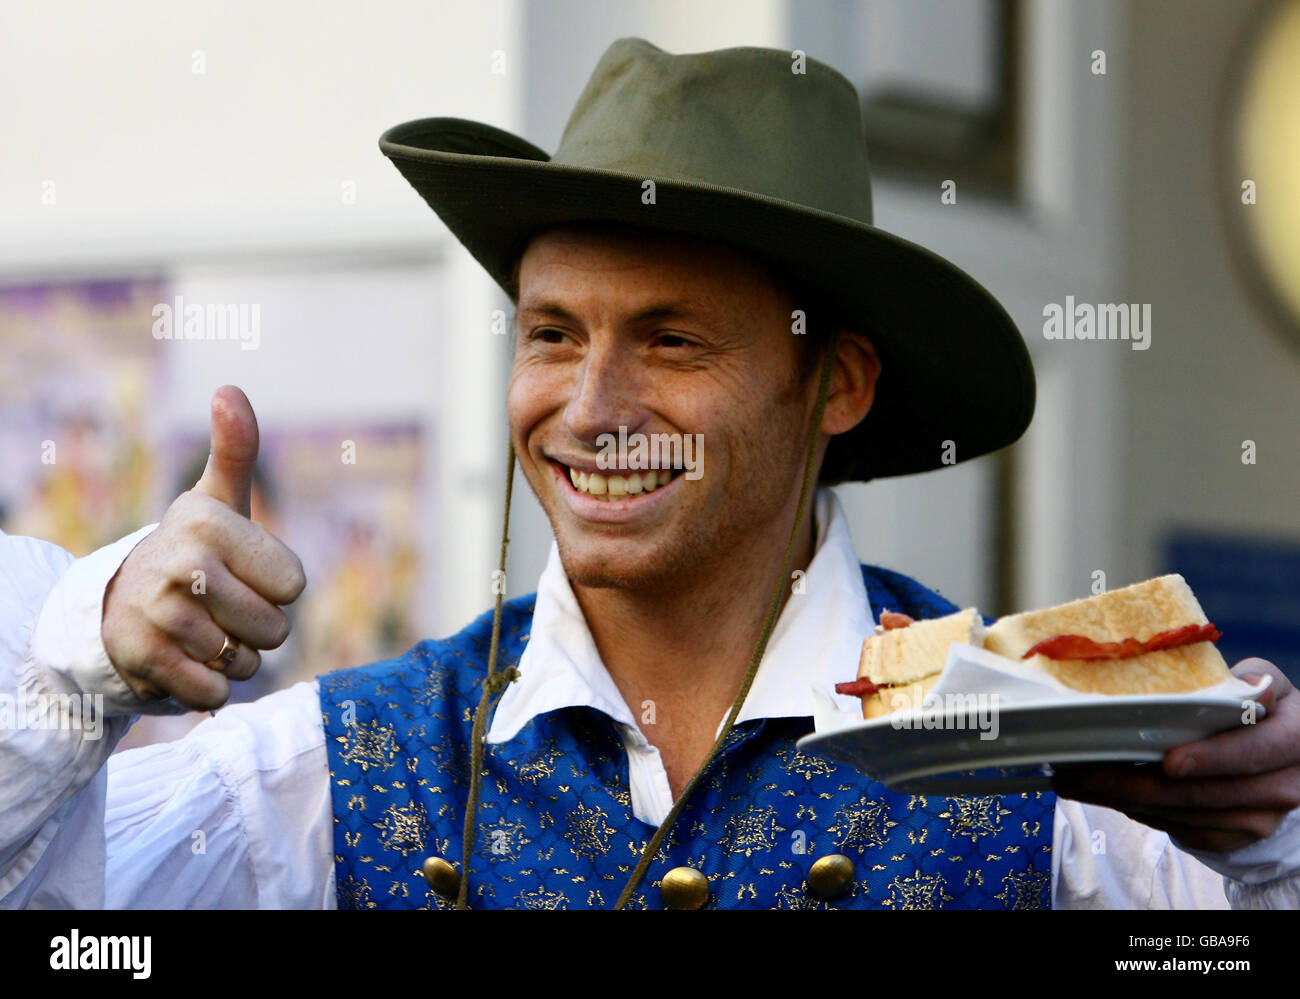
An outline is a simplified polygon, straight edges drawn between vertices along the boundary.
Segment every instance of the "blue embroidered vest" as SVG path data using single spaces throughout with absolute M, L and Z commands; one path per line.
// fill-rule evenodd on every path
M 467 865 L 461 854 L 473 716 L 486 672 L 492 617 L 489 611 L 452 638 L 422 641 L 400 658 L 332 673 L 319 679 L 332 791 L 337 892 L 339 908 L 450 908 L 453 903 L 429 889 L 420 870 L 426 856 L 442 856 L 470 874 L 470 908 L 611 908 L 656 828 L 633 816 L 626 753 L 614 721 L 594 708 L 572 706 L 538 715 L 508 742 L 487 747 L 475 846 Z M 706 874 L 711 908 L 1050 908 L 1051 847 L 1055 797 L 1051 792 L 946 799 L 896 793 L 850 768 L 801 753 L 794 743 L 813 729 L 812 718 L 752 719 L 735 727 L 705 779 L 692 795 L 628 906 L 664 909 L 659 886 L 665 872 L 686 865 Z M 870 606 L 928 619 L 957 609 L 947 600 L 903 575 L 863 565 Z M 845 895 L 827 902 L 809 893 L 809 870 L 818 857 L 845 854 L 854 862 L 855 880 Z M 499 668 L 517 664 L 528 637 L 535 595 L 509 601 L 503 607 Z

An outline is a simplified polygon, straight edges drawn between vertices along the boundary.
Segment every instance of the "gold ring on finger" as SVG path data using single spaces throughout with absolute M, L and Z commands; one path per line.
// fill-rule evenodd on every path
M 239 649 L 239 642 L 224 634 L 223 646 L 218 654 L 204 664 L 208 667 L 218 672 L 225 672 L 237 656 Z

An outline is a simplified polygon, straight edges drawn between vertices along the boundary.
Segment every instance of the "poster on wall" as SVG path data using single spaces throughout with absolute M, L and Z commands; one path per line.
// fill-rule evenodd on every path
M 50 541 L 81 557 L 151 521 L 159 484 L 158 415 L 150 410 L 150 400 L 159 397 L 166 374 L 151 333 L 153 305 L 167 297 L 167 281 L 159 277 L 0 287 L 0 338 L 5 355 L 0 374 L 0 527 L 9 534 L 28 535 Z
M 421 571 L 420 540 L 413 531 L 420 522 L 423 438 L 418 423 L 340 423 L 336 426 L 262 429 L 251 516 L 301 556 L 309 587 L 289 610 L 294 624 L 294 663 L 278 663 L 263 680 L 276 688 L 338 668 L 376 661 L 404 651 L 419 638 L 413 598 Z M 175 436 L 169 446 L 169 466 L 179 470 L 176 483 L 186 489 L 201 475 L 208 453 L 208 437 L 191 433 Z M 239 699 L 252 699 L 258 692 L 254 683 Z
M 289 639 L 279 649 L 263 651 L 260 672 L 248 682 L 232 685 L 231 703 L 249 701 L 339 668 L 383 660 L 404 652 L 421 637 L 415 597 L 422 569 L 421 540 L 415 530 L 421 521 L 423 436 L 418 423 L 262 428 L 251 502 L 251 517 L 300 555 L 309 585 L 297 602 L 285 608 L 293 627 Z M 182 433 L 170 438 L 165 461 L 176 493 L 190 487 L 201 476 L 208 454 L 208 438 L 198 433 Z M 142 717 L 115 751 L 178 738 L 207 717 L 207 713 L 194 712 L 178 717 Z
M 171 282 L 164 277 L 0 286 L 0 340 L 6 351 L 0 371 L 0 530 L 53 542 L 79 557 L 157 520 L 170 501 L 197 482 L 208 457 L 207 428 L 179 428 L 163 408 L 175 374 L 176 352 L 153 336 L 155 306 L 171 301 Z M 343 419 L 333 417 L 262 427 L 251 515 L 302 557 L 309 584 L 301 598 L 287 609 L 294 629 L 282 648 L 266 651 L 257 677 L 232 689 L 232 702 L 250 700 L 334 669 L 381 660 L 405 651 L 420 638 L 418 596 L 423 563 L 421 525 L 430 522 L 422 472 L 426 436 L 421 420 Z M 146 716 L 138 720 L 116 751 L 180 737 L 209 715 L 195 712 L 176 716 Z

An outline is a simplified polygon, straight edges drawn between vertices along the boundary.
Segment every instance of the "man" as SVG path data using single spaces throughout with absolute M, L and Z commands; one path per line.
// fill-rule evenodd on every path
M 246 517 L 257 424 L 242 393 L 222 389 L 214 400 L 212 457 L 197 487 L 176 501 L 158 526 L 78 562 L 27 539 L 6 539 L 5 683 L 104 694 L 111 739 L 48 730 L 8 734 L 0 749 L 0 897 L 9 905 L 564 908 L 835 907 L 1292 906 L 1297 903 L 1297 697 L 1270 663 L 1241 664 L 1275 676 L 1263 723 L 1170 752 L 1163 777 L 1103 770 L 1060 800 L 1050 793 L 945 800 L 903 795 L 794 747 L 812 727 L 814 689 L 831 690 L 883 609 L 934 617 L 952 605 L 906 576 L 859 564 L 835 495 L 811 483 L 936 468 L 944 440 L 966 458 L 1013 441 L 1030 418 L 1033 382 L 1015 329 L 981 289 L 950 265 L 873 229 L 853 89 L 828 68 L 809 61 L 807 78 L 788 80 L 787 54 L 750 48 L 676 58 L 636 39 L 617 41 L 601 60 L 553 159 L 494 129 L 446 119 L 412 123 L 388 134 L 384 148 L 516 301 L 518 330 L 508 400 L 512 450 L 557 535 L 536 595 L 499 605 L 456 636 L 223 711 L 184 740 L 103 762 L 130 715 L 170 698 L 193 707 L 217 707 L 288 630 L 281 610 L 305 585 L 296 557 Z M 649 469 L 606 446 L 634 437 L 705 442 L 705 461 Z M 761 133 L 802 162 L 788 172 L 738 146 Z M 839 281 L 867 258 L 880 275 L 874 283 Z M 197 600 L 188 585 L 195 567 L 207 572 L 208 592 Z M 761 114 L 747 114 L 756 87 L 770 97 Z

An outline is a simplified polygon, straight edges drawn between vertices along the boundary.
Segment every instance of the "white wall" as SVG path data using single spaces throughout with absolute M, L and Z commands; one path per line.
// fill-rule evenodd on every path
M 1239 204 L 1240 177 L 1219 178 L 1215 172 L 1215 114 L 1235 43 L 1262 4 L 1222 0 L 1199 2 L 1195 19 L 1182 16 L 1183 5 L 1173 0 L 1147 0 L 1128 12 L 1134 47 L 1145 55 L 1133 67 L 1134 87 L 1125 133 L 1131 168 L 1124 201 L 1127 298 L 1153 303 L 1152 348 L 1125 363 L 1122 374 L 1130 404 L 1129 431 L 1125 437 L 1125 515 L 1115 527 L 1125 540 L 1127 575 L 1147 575 L 1159 568 L 1158 540 L 1170 525 L 1260 532 L 1300 539 L 1300 352 L 1286 344 L 1246 292 L 1229 258 L 1219 206 L 1235 211 L 1268 211 L 1267 200 L 1250 209 Z M 1256 442 L 1257 464 L 1242 464 L 1242 441 Z
M 493 497 L 499 492 L 498 455 L 505 442 L 498 339 L 486 332 L 496 289 L 377 148 L 382 131 L 408 119 L 444 115 L 479 119 L 514 129 L 523 95 L 519 5 L 512 0 L 346 3 L 334 0 L 304 5 L 283 0 L 180 4 L 151 0 L 117 3 L 69 0 L 57 4 L 13 3 L 0 6 L 0 132 L 5 146 L 0 182 L 0 280 L 149 272 L 178 273 L 191 288 L 235 288 L 282 302 L 285 288 L 297 284 L 317 300 L 281 326 L 281 339 L 222 366 L 199 370 L 182 360 L 177 398 L 167 404 L 182 420 L 205 419 L 210 391 L 224 379 L 244 383 L 264 420 L 358 414 L 379 417 L 446 411 L 458 419 L 442 423 L 432 471 L 448 533 L 434 566 L 443 578 L 465 578 L 468 585 L 442 587 L 435 618 L 442 632 L 454 630 L 490 603 L 489 572 L 495 561 Z M 376 306 L 348 321 L 367 328 L 359 338 L 323 341 L 313 335 L 313 317 L 338 329 L 340 316 L 355 308 L 346 279 L 330 284 L 331 268 L 393 265 L 390 305 L 408 307 L 385 345 L 385 314 Z M 410 268 L 423 269 L 428 285 L 424 297 L 410 284 Z M 490 71 L 495 50 L 505 52 L 505 75 Z M 355 184 L 355 204 L 342 197 L 348 182 Z M 200 51 L 206 72 L 193 72 Z
M 252 244 L 302 246 L 319 241 L 354 244 L 358 237 L 428 237 L 435 231 L 414 207 L 420 203 L 376 148 L 382 130 L 410 118 L 453 114 L 511 125 L 521 92 L 516 75 L 490 73 L 490 52 L 504 50 L 508 69 L 519 51 L 515 3 L 499 0 L 472 4 L 378 1 L 361 7 L 333 0 L 305 6 L 284 0 L 178 4 L 157 0 L 105 4 L 89 0 L 68 0 L 56 4 L 14 3 L 0 6 L 0 87 L 9 96 L 0 111 L 6 154 L 0 189 L 0 262 L 11 267 L 101 254 L 114 258 L 181 248 L 205 253 L 224 245 L 242 251 Z M 347 180 L 357 183 L 357 204 L 343 204 L 340 186 Z M 42 184 L 56 184 L 57 204 L 42 203 Z M 202 52 L 206 72 L 194 73 L 195 52 Z
M 416 261 L 367 267 L 362 260 L 338 267 L 298 267 L 278 261 L 257 265 L 184 265 L 172 273 L 173 292 L 189 303 L 257 303 L 260 322 L 256 349 L 246 350 L 234 341 L 174 340 L 161 343 L 166 397 L 157 401 L 157 411 L 167 414 L 169 432 L 207 433 L 210 395 L 219 384 L 238 384 L 247 394 L 263 430 L 322 427 L 338 429 L 341 441 L 349 437 L 348 428 L 383 422 L 417 422 L 425 428 L 422 456 L 427 517 L 410 526 L 428 554 L 414 602 L 418 620 L 439 633 L 458 629 L 466 614 L 481 610 L 456 605 L 458 587 L 448 587 L 440 568 L 457 555 L 460 532 L 447 529 L 438 516 L 448 492 L 438 470 L 445 468 L 450 424 L 441 393 L 430 390 L 449 381 L 442 377 L 444 351 L 431 330 L 446 328 L 446 290 L 439 261 Z M 300 551 L 311 582 L 312 554 Z

